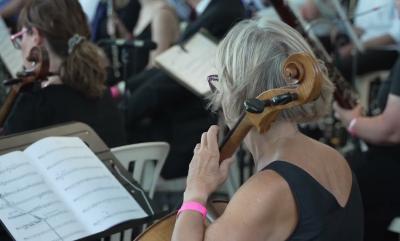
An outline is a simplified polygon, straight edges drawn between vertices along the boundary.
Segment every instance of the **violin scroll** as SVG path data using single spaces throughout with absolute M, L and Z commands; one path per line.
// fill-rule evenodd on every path
M 23 70 L 17 73 L 17 78 L 3 81 L 3 84 L 6 86 L 22 83 L 22 85 L 30 83 L 36 81 L 42 81 L 47 79 L 50 74 L 49 69 L 49 58 L 47 50 L 43 47 L 33 47 L 30 52 L 27 58 L 28 62 L 32 63 L 32 67 Z

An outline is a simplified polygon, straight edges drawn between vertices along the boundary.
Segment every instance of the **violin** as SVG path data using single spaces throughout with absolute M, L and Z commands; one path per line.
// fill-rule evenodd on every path
M 310 55 L 305 53 L 297 53 L 289 56 L 286 60 L 283 67 L 283 74 L 290 84 L 285 87 L 265 91 L 255 98 L 246 100 L 244 104 L 245 108 L 245 112 L 240 116 L 239 120 L 228 133 L 221 143 L 219 148 L 220 152 L 220 163 L 227 158 L 231 157 L 249 131 L 254 127 L 261 133 L 265 133 L 276 119 L 279 113 L 283 110 L 299 106 L 317 99 L 320 95 L 321 85 L 324 75 L 320 69 L 316 59 Z M 134 240 L 136 241 L 170 241 L 175 223 L 177 211 L 175 211 L 153 224 Z M 222 214 L 226 204 L 220 201 L 208 203 L 207 207 L 208 211 L 207 218 L 207 223 L 209 224 Z
M 0 127 L 3 127 L 6 120 L 13 106 L 15 100 L 23 87 L 37 81 L 42 81 L 46 80 L 49 75 L 50 77 L 49 66 L 49 58 L 47 50 L 43 47 L 33 47 L 28 55 L 27 60 L 32 63 L 32 67 L 17 73 L 17 78 L 6 80 L 2 82 L 6 86 L 10 86 L 9 92 L 3 104 L 0 109 Z

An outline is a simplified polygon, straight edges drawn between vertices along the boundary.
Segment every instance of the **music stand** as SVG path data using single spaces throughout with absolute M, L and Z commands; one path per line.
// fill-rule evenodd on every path
M 148 216 L 144 218 L 123 222 L 104 231 L 78 240 L 83 241 L 97 240 L 101 238 L 110 236 L 115 233 L 121 232 L 127 229 L 153 221 L 163 215 L 159 211 L 155 212 L 153 203 L 145 193 L 140 186 L 124 168 L 110 151 L 108 147 L 92 128 L 83 123 L 75 122 L 71 122 L 69 123 L 53 126 L 41 129 L 8 136 L 0 138 L 0 155 L 10 152 L 24 149 L 33 143 L 43 138 L 51 136 L 71 136 L 78 137 L 87 144 L 90 149 L 96 154 L 103 163 L 146 212 Z M 118 170 L 114 167 L 117 166 Z

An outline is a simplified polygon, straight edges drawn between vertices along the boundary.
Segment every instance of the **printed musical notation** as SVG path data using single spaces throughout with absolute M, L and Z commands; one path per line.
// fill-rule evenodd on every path
M 66 208 L 62 201 L 47 185 L 42 176 L 38 174 L 34 167 L 21 152 L 15 152 L 4 156 L 0 157 L 0 216 L 7 227 L 16 231 L 14 237 L 18 240 L 34 241 L 41 240 L 71 240 L 88 235 L 88 232 L 82 229 L 81 225 L 77 221 L 74 214 Z
M 210 89 L 207 80 L 207 76 L 211 74 L 217 74 L 212 70 L 216 68 L 214 61 L 217 48 L 216 44 L 201 33 L 196 33 L 185 45 L 185 50 L 183 50 L 181 46 L 175 45 L 156 58 L 156 63 L 162 68 L 172 75 L 177 81 L 188 88 L 196 94 L 202 96 L 207 95 L 210 91 Z
M 31 241 L 48 240 L 60 240 L 65 241 L 77 239 L 103 231 L 119 223 L 148 216 L 141 207 L 83 142 L 77 138 L 52 137 L 44 139 L 30 146 L 23 152 L 15 152 L 0 156 L 0 218 L 9 230 L 17 240 Z

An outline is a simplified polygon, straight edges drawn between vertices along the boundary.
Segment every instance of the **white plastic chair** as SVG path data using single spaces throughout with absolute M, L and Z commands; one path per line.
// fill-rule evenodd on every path
M 142 143 L 128 145 L 112 148 L 111 151 L 123 166 L 129 171 L 133 168 L 132 176 L 142 187 L 144 191 L 148 192 L 149 197 L 153 198 L 157 181 L 160 175 L 160 173 L 170 149 L 170 145 L 165 142 L 148 142 Z M 124 236 L 123 240 L 131 240 L 131 230 L 124 231 Z M 111 236 L 111 241 L 121 241 L 121 234 L 118 233 Z
M 133 166 L 133 177 L 142 187 L 148 194 L 150 198 L 153 198 L 156 184 L 158 179 L 160 175 L 161 170 L 164 164 L 170 148 L 169 144 L 165 142 L 147 142 L 145 143 L 141 143 L 122 146 L 110 149 L 111 151 L 125 168 L 128 170 Z
M 396 233 L 399 234 L 399 241 L 400 239 L 400 217 L 395 217 L 397 218 L 394 218 L 388 228 L 388 230 Z

